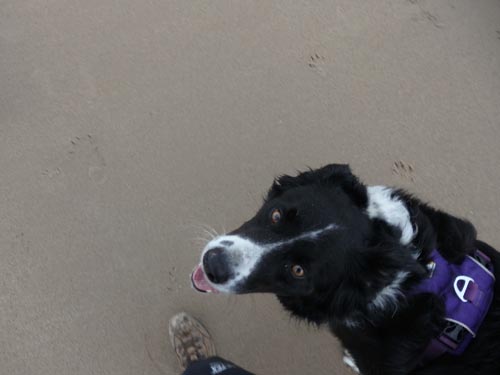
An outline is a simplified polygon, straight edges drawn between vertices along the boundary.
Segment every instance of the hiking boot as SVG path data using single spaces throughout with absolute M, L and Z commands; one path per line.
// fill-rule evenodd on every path
M 182 370 L 183 371 L 192 363 L 204 359 L 215 356 L 216 354 L 215 346 L 210 335 L 204 326 L 194 318 L 185 313 L 180 313 L 171 318 L 169 325 L 169 333 L 172 344 L 174 348 Z

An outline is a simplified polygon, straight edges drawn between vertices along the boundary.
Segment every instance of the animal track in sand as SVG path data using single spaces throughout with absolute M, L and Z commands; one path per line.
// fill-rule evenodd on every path
M 419 0 L 408 0 L 411 4 L 415 5 L 419 8 L 420 12 L 420 17 L 428 21 L 429 22 L 434 26 L 439 29 L 445 28 L 444 27 L 444 26 L 440 20 L 439 17 L 423 7 Z M 418 20 L 417 16 L 414 20 Z
M 170 281 L 170 285 L 166 287 L 168 291 L 174 291 L 174 289 L 180 289 L 181 287 L 182 286 L 178 285 L 176 275 L 175 276 L 176 271 L 176 267 L 172 267 L 168 272 L 169 277 Z
M 415 182 L 416 175 L 415 173 L 415 169 L 413 165 L 402 160 L 398 160 L 393 163 L 392 169 L 392 173 L 399 176 L 400 177 L 412 181 L 410 182 Z
M 82 157 L 90 161 L 89 164 L 93 164 L 88 167 L 88 175 L 91 180 L 98 184 L 101 184 L 105 182 L 107 178 L 105 170 L 106 164 L 105 160 L 95 140 L 91 134 L 87 134 L 86 136 L 80 137 L 77 136 L 70 140 L 72 147 L 72 149 L 67 153 L 72 154 L 83 153 Z
M 81 167 L 85 168 L 89 178 L 97 184 L 101 184 L 105 182 L 107 178 L 106 171 L 106 161 L 95 139 L 90 133 L 84 136 L 78 136 L 72 137 L 69 141 L 69 147 L 65 152 L 65 156 L 57 162 L 55 166 L 46 169 L 42 171 L 42 176 L 52 179 L 71 171 L 78 171 Z
M 308 62 L 308 66 L 312 69 L 316 71 L 318 73 L 325 76 L 325 72 L 322 66 L 325 62 L 325 57 L 317 53 L 315 53 L 309 57 Z

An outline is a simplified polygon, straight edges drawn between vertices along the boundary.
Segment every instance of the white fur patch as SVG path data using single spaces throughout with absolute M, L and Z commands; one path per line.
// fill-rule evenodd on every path
M 344 353 L 343 360 L 344 364 L 345 364 L 349 367 L 356 373 L 360 374 L 360 371 L 356 364 L 354 359 L 351 354 L 347 349 L 344 349 Z
M 219 291 L 228 293 L 232 291 L 234 287 L 249 276 L 257 264 L 263 256 L 272 250 L 301 240 L 316 239 L 325 233 L 340 228 L 335 224 L 331 224 L 321 229 L 309 231 L 287 240 L 265 244 L 260 244 L 237 235 L 226 235 L 220 236 L 214 239 L 207 244 L 202 254 L 202 259 L 206 252 L 213 248 L 220 247 L 224 248 L 228 255 L 233 268 L 234 277 L 226 283 L 222 285 L 221 284 L 213 285 Z M 225 243 L 232 243 L 232 245 L 226 247 Z
M 370 218 L 377 218 L 383 220 L 393 226 L 398 227 L 401 231 L 401 237 L 400 242 L 405 245 L 408 245 L 413 239 L 415 235 L 408 210 L 399 197 L 393 196 L 393 189 L 383 186 L 371 186 L 367 188 L 369 202 L 368 203 L 367 213 Z
M 202 254 L 202 259 L 206 252 L 213 248 L 220 247 L 224 248 L 228 255 L 233 268 L 234 277 L 223 285 L 219 284 L 213 285 L 219 291 L 228 293 L 242 280 L 248 277 L 258 261 L 267 251 L 266 247 L 236 235 L 223 235 L 214 239 L 207 244 Z M 231 246 L 225 246 L 221 243 L 225 241 L 229 241 L 233 243 Z
M 399 271 L 396 275 L 392 282 L 379 291 L 375 297 L 370 303 L 369 307 L 381 310 L 385 310 L 391 306 L 396 312 L 398 305 L 398 299 L 402 296 L 401 285 L 407 278 L 409 275 L 409 273 L 405 271 Z

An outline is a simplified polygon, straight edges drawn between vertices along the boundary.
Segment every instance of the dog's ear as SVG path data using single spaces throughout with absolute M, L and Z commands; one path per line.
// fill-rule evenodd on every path
M 318 171 L 324 180 L 328 183 L 340 186 L 356 205 L 363 208 L 367 207 L 368 202 L 368 198 L 366 186 L 360 182 L 358 178 L 353 174 L 348 164 L 331 164 L 318 169 Z
M 294 187 L 303 186 L 313 184 L 332 186 L 338 186 L 342 188 L 347 195 L 351 198 L 354 203 L 360 207 L 367 207 L 368 199 L 366 188 L 351 171 L 350 167 L 346 164 L 330 164 L 320 168 L 303 172 L 294 177 L 287 175 L 281 176 L 275 180 L 268 194 L 267 199 L 271 199 L 280 195 L 287 190 Z

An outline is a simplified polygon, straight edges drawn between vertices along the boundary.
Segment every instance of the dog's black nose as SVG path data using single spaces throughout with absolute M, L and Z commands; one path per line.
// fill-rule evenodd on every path
M 207 277 L 212 283 L 219 284 L 225 283 L 230 277 L 231 273 L 228 261 L 227 255 L 223 248 L 213 248 L 206 252 L 203 258 L 203 267 Z

